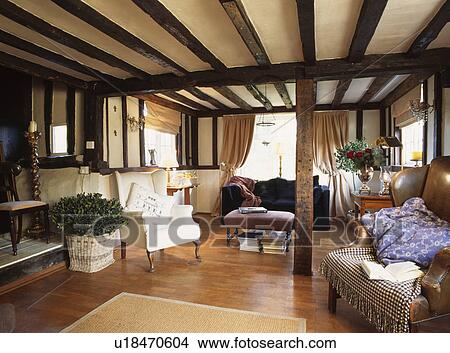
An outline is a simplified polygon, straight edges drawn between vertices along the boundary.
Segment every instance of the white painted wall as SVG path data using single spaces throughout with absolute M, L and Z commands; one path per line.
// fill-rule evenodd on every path
M 380 135 L 380 115 L 379 110 L 364 110 L 363 113 L 363 137 L 365 138 L 369 145 L 374 145 L 377 139 Z
M 110 168 L 119 168 L 123 167 L 123 148 L 122 125 L 122 110 L 121 97 L 111 97 L 107 99 L 107 107 L 109 119 L 108 125 L 109 125 L 108 133 L 109 145 L 109 160 L 108 160 Z
M 139 133 L 139 129 L 134 130 L 136 131 L 131 131 L 131 129 L 128 125 L 128 167 L 140 167 L 140 148 Z M 138 119 L 139 115 L 139 102 L 137 98 L 131 97 L 127 97 L 127 110 L 129 115 Z
M 208 166 L 213 164 L 212 141 L 212 118 L 202 118 L 198 120 L 198 160 L 200 166 Z

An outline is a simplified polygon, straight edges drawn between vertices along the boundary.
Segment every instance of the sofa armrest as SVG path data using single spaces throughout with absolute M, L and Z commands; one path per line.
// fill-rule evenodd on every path
M 226 215 L 230 212 L 240 207 L 244 199 L 241 195 L 241 190 L 239 186 L 235 185 L 228 185 L 221 188 L 221 215 L 222 217 Z
M 450 313 L 450 278 L 449 274 L 450 266 L 450 247 L 445 247 L 436 254 L 428 271 L 422 280 L 422 293 L 428 301 L 430 310 L 433 314 L 437 315 Z
M 353 226 L 354 226 L 355 241 L 349 245 L 351 246 L 349 247 L 356 247 L 358 248 L 363 247 L 373 247 L 374 238 L 371 235 L 366 229 L 359 221 L 355 221 Z

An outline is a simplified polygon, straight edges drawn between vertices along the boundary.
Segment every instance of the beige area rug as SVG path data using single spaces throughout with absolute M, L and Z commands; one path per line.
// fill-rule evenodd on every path
M 126 293 L 121 293 L 92 311 L 62 331 L 76 333 L 120 332 L 127 333 L 135 332 L 140 333 L 156 332 L 161 333 L 175 333 L 230 332 L 255 333 L 259 332 L 272 333 L 293 333 L 306 332 L 306 320 L 302 318 L 280 317 L 256 312 L 244 311 L 198 304 L 155 297 Z

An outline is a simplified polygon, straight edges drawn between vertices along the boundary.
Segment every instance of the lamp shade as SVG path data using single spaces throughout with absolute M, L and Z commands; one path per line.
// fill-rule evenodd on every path
M 174 168 L 178 168 L 179 166 L 179 164 L 177 160 L 173 158 L 168 158 L 170 159 L 163 159 L 159 165 L 159 167 L 169 169 Z
M 401 147 L 403 146 L 399 139 L 397 137 L 393 136 L 388 136 L 384 137 L 379 137 L 376 142 L 376 145 L 380 147 L 386 148 L 390 148 Z

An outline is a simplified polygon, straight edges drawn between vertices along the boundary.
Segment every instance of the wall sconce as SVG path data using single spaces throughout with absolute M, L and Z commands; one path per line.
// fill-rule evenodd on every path
M 139 129 L 142 130 L 144 129 L 145 125 L 145 117 L 141 117 L 137 118 L 128 114 L 126 118 L 131 131 L 135 131 Z
M 411 115 L 419 122 L 423 122 L 423 123 L 427 121 L 429 113 L 433 112 L 434 108 L 434 106 L 422 101 L 421 103 L 420 99 L 414 99 L 416 100 L 411 100 L 410 103 L 409 107 Z

